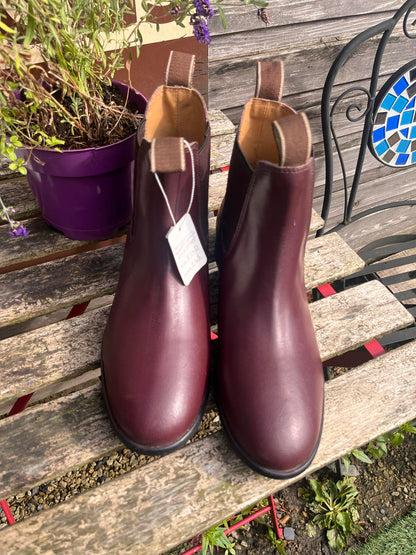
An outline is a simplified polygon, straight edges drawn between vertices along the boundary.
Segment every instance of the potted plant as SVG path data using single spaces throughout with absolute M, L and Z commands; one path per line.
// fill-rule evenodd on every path
M 135 144 L 134 132 L 146 106 L 146 99 L 129 85 L 113 81 L 114 73 L 123 66 L 123 51 L 134 43 L 139 50 L 142 41 L 140 28 L 144 24 L 156 24 L 159 16 L 171 15 L 177 24 L 183 26 L 186 21 L 192 25 L 196 39 L 209 44 L 208 20 L 214 15 L 208 0 L 154 0 L 150 5 L 143 1 L 144 13 L 130 29 L 128 36 L 123 31 L 134 7 L 132 0 L 3 0 L 0 10 L 0 153 L 10 158 L 10 168 L 27 174 L 29 183 L 39 203 L 44 218 L 53 226 L 75 239 L 98 239 L 108 237 L 129 221 L 131 208 L 131 183 Z M 11 208 L 0 204 L 0 217 L 10 220 Z M 16 224 L 10 228 L 13 235 L 22 235 L 21 228 Z M 221 0 L 215 0 L 224 24 Z M 247 3 L 259 4 L 258 0 L 251 0 Z

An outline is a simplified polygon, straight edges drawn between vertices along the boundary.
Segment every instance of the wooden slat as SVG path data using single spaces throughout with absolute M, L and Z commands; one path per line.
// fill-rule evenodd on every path
M 23 223 L 29 231 L 29 236 L 22 238 L 10 238 L 6 235 L 2 237 L 3 243 L 0 255 L 0 271 L 9 271 L 15 266 L 21 266 L 25 263 L 32 265 L 37 262 L 47 261 L 56 258 L 83 252 L 113 243 L 124 242 L 125 238 L 126 228 L 120 229 L 111 240 L 99 242 L 95 241 L 87 241 L 73 240 L 66 237 L 60 232 L 49 226 L 43 218 L 39 217 L 35 217 L 28 220 L 24 220 Z M 0 234 L 5 232 L 4 227 L 0 229 Z
M 303 43 L 282 47 L 273 42 L 267 51 L 263 51 L 257 54 L 247 55 L 243 52 L 225 60 L 212 61 L 209 65 L 210 109 L 224 109 L 243 105 L 253 94 L 253 88 L 255 81 L 255 68 L 258 60 L 270 60 L 278 58 L 284 59 L 288 75 L 285 84 L 285 95 L 294 94 L 305 91 L 322 89 L 327 74 L 334 60 L 343 47 L 353 36 L 329 39 L 323 43 L 318 40 L 314 43 L 307 44 Z M 368 78 L 371 73 L 377 41 L 371 40 L 364 43 L 340 70 L 337 77 L 338 82 L 346 83 L 360 79 Z M 408 61 L 409 41 L 406 37 L 396 35 L 390 39 L 389 48 L 384 52 L 381 83 L 402 64 Z
M 337 233 L 332 233 L 309 240 L 306 245 L 305 256 L 305 284 L 308 290 L 328 282 L 332 282 L 347 276 L 355 272 L 364 267 L 364 262 L 355 252 Z
M 101 345 L 104 328 L 109 312 L 109 307 L 104 307 L 86 313 L 81 316 L 56 323 L 0 341 L 0 366 L 4 368 L 0 378 L 0 405 L 15 399 L 19 396 L 36 391 L 53 383 L 58 383 L 83 373 L 95 367 L 100 364 Z
M 218 110 L 209 110 L 209 118 L 211 129 L 211 138 L 223 135 L 234 134 L 235 130 L 235 126 L 230 120 L 222 111 Z
M 209 112 L 209 116 L 211 125 L 211 148 L 210 169 L 213 170 L 228 166 L 230 161 L 235 135 L 235 126 L 224 113 L 218 110 L 213 110 Z
M 41 405 L 33 406 L 17 416 L 0 421 L 0 498 L 24 488 L 46 480 L 66 471 L 70 467 L 80 465 L 120 445 L 111 430 L 96 387 Z M 377 281 L 367 283 L 312 304 L 311 311 L 321 356 L 324 360 L 345 352 L 377 337 L 410 324 L 414 320 L 388 290 Z M 57 346 L 49 362 L 56 379 L 68 378 L 72 369 L 57 369 L 56 361 L 68 359 L 71 352 L 69 346 L 77 331 L 71 328 L 61 352 Z M 8 374 L 1 374 L 2 390 L 27 392 L 23 371 L 12 367 Z M 85 351 L 92 355 L 90 360 L 96 360 L 97 342 L 94 337 Z M 38 377 L 38 384 L 45 385 L 47 377 L 42 369 Z M 31 357 L 28 351 L 21 365 L 30 367 Z M 36 368 L 31 379 L 31 387 L 36 386 Z M 79 318 L 87 328 L 89 316 Z M 105 322 L 98 317 L 96 327 Z M 30 347 L 36 339 L 32 335 Z M 43 345 L 47 334 L 43 334 Z M 89 364 L 84 360 L 81 365 Z
M 268 12 L 271 22 L 267 29 L 282 28 L 282 33 L 286 27 L 293 30 L 292 39 L 300 35 L 292 28 L 301 23 L 302 29 L 310 22 L 317 30 L 324 34 L 327 27 L 338 21 L 340 33 L 333 29 L 333 35 L 345 33 L 346 22 L 344 18 L 348 18 L 348 29 L 354 29 L 356 25 L 355 20 L 365 20 L 361 30 L 377 23 L 391 16 L 386 12 L 398 9 L 398 4 L 393 0 L 373 0 L 371 6 L 363 4 L 360 0 L 354 0 L 347 2 L 340 0 L 321 0 L 318 5 L 315 0 L 269 0 L 268 5 Z M 230 4 L 223 7 L 226 15 L 228 24 L 227 29 L 222 28 L 219 16 L 215 16 L 210 24 L 211 36 L 214 43 L 220 38 L 218 35 L 229 35 L 246 32 L 252 33 L 256 28 L 266 31 L 262 35 L 269 36 L 262 22 L 256 20 L 256 12 L 251 5 L 246 6 Z M 209 51 L 209 58 L 215 54 L 215 49 L 210 46 Z M 227 50 L 222 52 L 223 57 L 229 54 Z
M 119 270 L 123 254 L 124 245 L 112 245 L 98 250 L 84 253 L 30 267 L 0 275 L 0 305 L 2 309 L 0 316 L 0 327 L 17 323 L 104 295 L 113 293 L 116 288 Z M 331 281 L 331 274 L 326 277 Z
M 414 320 L 413 316 L 400 304 L 391 292 L 378 281 L 374 280 L 344 291 L 309 305 L 322 360 L 327 360 L 333 357 L 334 350 L 341 354 L 359 347 L 365 343 L 412 324 Z
M 42 552 L 69 551 L 74 554 L 89 552 L 99 553 L 112 552 L 158 554 L 169 549 L 262 498 L 297 481 L 299 477 L 283 480 L 271 480 L 254 473 L 232 452 L 221 431 L 211 436 L 102 486 L 28 520 L 2 531 L 2 548 L 8 553 L 21 553 L 21 545 L 31 553 Z M 327 383 L 325 389 L 325 413 L 322 437 L 316 457 L 303 475 L 307 475 L 383 433 L 416 417 L 416 343 L 412 342 Z M 80 433 L 79 440 L 83 442 L 85 434 Z
M 39 206 L 32 193 L 27 181 L 25 177 L 17 177 L 3 181 L 0 181 L 0 194 L 6 206 L 13 206 L 15 213 L 14 215 L 15 219 L 20 220 L 28 218 L 33 216 L 39 214 Z
M 0 315 L 0 327 L 24 321 L 34 317 L 77 304 L 90 299 L 113 293 L 116 287 L 123 253 L 123 245 L 116 245 L 78 255 L 5 274 L 0 276 L 0 305 L 2 309 Z

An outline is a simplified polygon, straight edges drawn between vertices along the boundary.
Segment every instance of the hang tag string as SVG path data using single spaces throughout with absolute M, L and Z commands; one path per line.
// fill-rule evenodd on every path
M 184 139 L 184 143 L 190 153 L 192 174 L 192 183 L 191 198 L 187 210 L 185 214 L 189 213 L 193 202 L 195 190 L 195 169 L 193 152 L 191 147 L 188 141 Z M 155 171 L 154 175 L 162 194 L 165 201 L 174 226 L 176 225 L 176 221 L 171 208 L 168 198 L 158 175 Z

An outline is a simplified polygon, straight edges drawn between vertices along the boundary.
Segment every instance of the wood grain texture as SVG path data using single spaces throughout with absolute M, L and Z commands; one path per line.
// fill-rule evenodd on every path
M 395 330 L 406 327 L 414 322 L 414 318 L 400 303 L 389 290 L 376 280 L 374 280 L 341 292 L 335 295 L 310 304 L 310 310 L 313 322 L 322 360 L 327 360 L 333 357 L 332 352 L 336 350 L 340 354 L 356 348 L 372 340 L 377 339 Z
M 0 495 L 6 496 L 50 479 L 105 453 L 122 444 L 114 436 L 102 405 L 99 388 L 94 387 L 47 403 L 31 407 L 15 417 L 0 421 Z M 411 323 L 413 319 L 388 290 L 375 280 L 311 304 L 311 314 L 321 355 L 324 360 L 345 352 L 375 338 Z M 87 366 L 90 350 L 94 359 L 96 338 L 91 338 L 92 350 L 88 345 L 84 347 L 85 360 L 80 363 Z M 59 347 L 50 357 L 60 360 Z M 18 376 L 21 385 L 25 388 L 24 376 Z M 44 386 L 47 378 L 42 377 Z M 78 357 L 83 355 L 81 350 Z
M 0 374 L 0 404 L 13 400 L 22 395 L 36 391 L 47 386 L 52 383 L 58 383 L 83 373 L 99 365 L 100 361 L 102 336 L 109 312 L 109 306 L 88 312 L 81 316 L 53 324 L 13 337 L 0 341 L 0 367 L 3 369 Z
M 341 41 L 347 33 L 350 36 L 356 35 L 375 24 L 385 20 L 390 15 L 385 13 L 359 15 L 355 14 L 348 18 L 348 26 L 342 17 L 317 21 L 310 17 L 302 21 L 287 26 L 281 18 L 277 20 L 273 14 L 273 7 L 277 5 L 270 4 L 267 11 L 272 23 L 266 27 L 256 16 L 256 11 L 251 7 L 242 10 L 241 14 L 230 14 L 230 23 L 227 31 L 218 34 L 212 33 L 212 41 L 209 48 L 208 64 L 220 60 L 229 58 L 235 55 L 253 55 L 270 51 L 272 45 L 276 45 L 280 48 L 286 48 L 298 43 L 306 44 L 319 41 L 323 43 L 336 37 Z M 241 32 L 235 32 L 241 24 L 252 27 Z M 209 27 L 218 29 L 217 17 Z
M 17 271 L 4 274 L 0 276 L 0 305 L 2 309 L 0 315 L 0 327 L 24 321 L 34 317 L 77 304 L 87 300 L 114 292 L 116 287 L 123 253 L 123 245 L 115 245 L 109 247 L 77 255 Z
M 340 236 L 335 233 L 325 235 L 309 240 L 306 245 L 305 254 L 305 283 L 308 290 L 328 282 L 330 283 L 355 272 L 364 267 L 364 262 Z M 330 279 L 326 278 L 330 275 Z
M 360 0 L 354 0 L 347 2 L 340 0 L 323 0 L 318 3 L 313 0 L 269 0 L 268 5 L 268 12 L 271 22 L 269 27 L 288 27 L 293 29 L 298 23 L 304 25 L 309 22 L 322 31 L 335 20 L 343 22 L 344 30 L 346 25 L 345 18 L 348 18 L 348 29 L 354 25 L 354 20 L 366 18 L 370 21 L 364 28 L 379 22 L 391 16 L 391 12 L 398 9 L 398 3 L 394 0 L 373 0 L 371 6 L 363 4 Z M 256 20 L 256 10 L 254 6 L 231 5 L 224 5 L 224 11 L 227 17 L 228 29 L 223 29 L 219 17 L 215 15 L 210 25 L 211 34 L 214 43 L 222 35 L 240 34 L 258 29 L 265 29 L 264 24 Z M 298 37 L 299 33 L 294 33 L 292 37 Z M 210 45 L 209 58 L 212 55 Z
M 287 78 L 285 82 L 285 96 L 312 90 L 322 90 L 326 76 L 334 60 L 343 47 L 352 37 L 348 36 L 342 40 L 334 39 L 328 39 L 323 43 L 318 40 L 314 43 L 304 44 L 295 44 L 289 47 L 282 47 L 273 43 L 271 48 L 260 53 L 247 56 L 243 54 L 234 55 L 230 58 L 210 62 L 209 66 L 210 108 L 223 110 L 227 108 L 243 105 L 253 94 L 253 88 L 257 61 L 262 60 L 267 61 L 280 58 L 284 60 L 287 71 Z M 367 78 L 370 74 L 378 41 L 370 40 L 363 44 L 360 48 L 340 70 L 338 74 L 337 81 L 346 83 Z M 391 39 L 387 50 L 386 48 L 380 75 L 385 77 L 395 71 L 400 65 L 408 61 L 409 39 L 394 35 Z
M 2 309 L 0 316 L 0 327 L 8 326 L 94 298 L 113 293 L 116 288 L 123 253 L 124 245 L 119 244 L 49 262 L 0 275 L 0 302 Z M 315 216 L 313 220 L 316 224 L 320 220 Z M 60 244 L 66 244 L 61 237 Z M 330 282 L 331 278 L 329 273 L 327 277 Z
M 222 111 L 218 110 L 209 110 L 209 118 L 211 129 L 211 138 L 215 137 L 228 134 L 233 134 L 235 131 L 235 125 L 231 121 Z
M 8 553 L 30 554 L 37 553 L 128 553 L 156 555 L 169 549 L 262 498 L 299 480 L 302 475 L 288 480 L 271 480 L 254 473 L 240 461 L 231 449 L 221 431 L 212 436 L 132 472 L 61 505 L 2 531 L 1 536 L 3 549 Z M 412 342 L 327 383 L 325 387 L 325 413 L 323 433 L 320 446 L 313 462 L 303 475 L 307 475 L 383 433 L 416 417 L 416 343 Z
M 15 219 L 20 220 L 28 218 L 38 214 L 40 211 L 39 206 L 33 195 L 25 177 L 20 176 L 0 182 L 0 194 L 6 206 L 13 206 L 15 213 L 14 215 Z

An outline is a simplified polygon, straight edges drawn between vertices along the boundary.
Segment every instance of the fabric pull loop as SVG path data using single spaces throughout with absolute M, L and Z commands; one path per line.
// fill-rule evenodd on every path
M 150 160 L 151 164 L 150 169 L 152 173 L 158 172 L 163 173 L 184 172 L 186 168 L 184 144 L 184 139 L 181 137 L 166 137 L 153 139 L 150 152 Z
M 283 92 L 284 78 L 284 63 L 280 59 L 275 61 L 267 62 L 258 62 L 257 67 L 257 79 L 256 83 L 255 96 L 259 98 L 278 101 L 281 101 Z
M 188 141 L 182 138 L 165 138 L 161 139 L 153 139 L 150 153 L 151 167 L 151 172 L 154 173 L 156 181 L 162 194 L 170 214 L 174 226 L 177 224 L 167 196 L 157 172 L 167 171 L 171 172 L 180 171 L 185 171 L 186 167 L 184 145 L 188 149 L 191 161 L 192 183 L 191 196 L 189 204 L 185 214 L 189 214 L 193 202 L 195 191 L 195 165 L 193 152 L 191 146 Z M 170 161 L 167 165 L 169 166 L 170 170 L 161 170 L 160 167 L 163 166 L 163 161 L 160 159 L 163 152 L 166 152 L 166 145 L 175 144 L 175 146 L 182 146 L 182 150 L 180 157 L 183 161 L 182 169 L 171 169 L 175 164 Z M 163 143 L 161 147 L 159 143 Z
M 312 147 L 312 140 L 309 122 L 305 112 L 300 112 L 280 119 L 272 123 L 273 131 L 279 153 L 279 165 L 290 167 L 302 165 L 308 162 L 311 155 Z
M 165 84 L 169 86 L 181 86 L 189 88 L 192 88 L 192 83 L 195 65 L 195 55 L 171 50 L 167 66 Z

